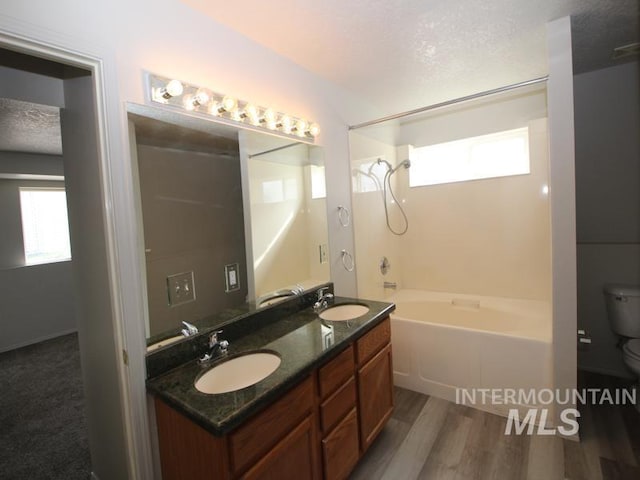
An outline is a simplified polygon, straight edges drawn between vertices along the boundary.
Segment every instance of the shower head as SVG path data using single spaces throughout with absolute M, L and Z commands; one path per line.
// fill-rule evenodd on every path
M 384 163 L 386 166 L 388 170 L 393 170 L 393 168 L 391 164 L 387 161 L 381 158 L 378 158 L 376 163 L 379 165 Z
M 381 158 L 378 158 L 376 163 L 379 164 L 385 164 L 387 168 L 387 172 L 391 174 L 395 173 L 400 167 L 405 166 L 403 167 L 407 169 L 409 168 L 411 164 L 409 159 L 404 160 L 400 163 L 394 168 L 389 162 Z
M 399 169 L 404 166 L 405 169 L 409 169 L 411 165 L 411 163 L 409 159 L 405 159 L 395 167 L 396 168 L 391 169 L 391 173 L 394 173 Z

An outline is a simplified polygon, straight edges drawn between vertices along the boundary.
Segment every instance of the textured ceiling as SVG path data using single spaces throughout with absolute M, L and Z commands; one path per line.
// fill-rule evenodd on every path
M 288 0 L 236 0 L 232 2 L 217 0 L 181 0 L 185 3 L 328 80 L 358 94 L 385 113 L 393 113 L 541 76 L 547 74 L 546 22 L 568 15 L 574 16 L 574 70 L 578 73 L 609 66 L 612 48 L 638 40 L 638 0 Z
M 60 108 L 10 99 L 0 98 L 0 151 L 61 155 L 62 151 L 60 124 Z

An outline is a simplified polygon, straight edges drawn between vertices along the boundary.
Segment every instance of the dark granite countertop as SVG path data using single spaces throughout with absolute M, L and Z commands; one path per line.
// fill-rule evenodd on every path
M 164 374 L 147 380 L 148 390 L 207 430 L 216 435 L 224 435 L 238 426 L 251 416 L 275 401 L 314 370 L 336 355 L 348 345 L 379 323 L 395 309 L 394 304 L 336 296 L 333 304 L 357 303 L 368 306 L 370 310 L 365 315 L 349 321 L 323 321 L 311 307 L 294 313 L 245 335 L 230 343 L 227 355 L 220 360 L 201 366 L 197 360 L 192 360 Z M 234 357 L 254 351 L 267 351 L 278 354 L 281 358 L 281 363 L 277 370 L 265 379 L 252 386 L 233 392 L 221 394 L 204 394 L 195 389 L 194 382 L 197 377 L 219 363 Z

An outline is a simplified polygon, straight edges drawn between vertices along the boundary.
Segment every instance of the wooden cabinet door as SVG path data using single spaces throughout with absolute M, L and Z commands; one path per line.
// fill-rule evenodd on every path
M 389 344 L 358 370 L 358 381 L 359 403 L 358 407 L 360 418 L 360 437 L 362 453 L 368 448 L 383 427 L 393 411 L 393 377 L 391 353 L 391 344 Z
M 322 440 L 322 446 L 324 473 L 325 480 L 342 480 L 346 479 L 358 461 L 359 457 L 358 425 L 356 408 L 353 408 L 350 412 L 331 432 L 326 438 Z
M 287 479 L 304 480 L 319 480 L 319 465 L 316 430 L 313 415 L 305 419 L 245 474 L 241 478 L 245 480 L 283 480 Z M 261 432 L 254 432 L 259 436 Z

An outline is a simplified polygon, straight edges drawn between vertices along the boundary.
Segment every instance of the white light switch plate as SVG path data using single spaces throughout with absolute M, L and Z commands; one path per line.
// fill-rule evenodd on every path
M 238 262 L 233 264 L 225 265 L 225 279 L 226 287 L 225 291 L 229 292 L 237 290 L 240 288 L 239 267 Z

